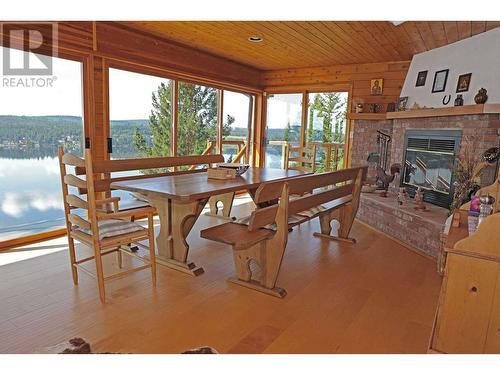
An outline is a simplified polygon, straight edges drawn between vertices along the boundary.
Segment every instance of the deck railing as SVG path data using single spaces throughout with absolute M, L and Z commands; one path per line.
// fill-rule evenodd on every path
M 237 148 L 237 152 L 232 161 L 234 163 L 247 163 L 247 145 L 245 140 L 239 139 L 226 139 L 222 141 L 222 148 L 224 151 L 224 146 L 234 146 Z M 208 140 L 207 145 L 205 149 L 201 155 L 207 155 L 216 153 L 216 148 L 217 140 Z M 190 169 L 191 170 L 197 167 L 196 166 L 192 166 Z

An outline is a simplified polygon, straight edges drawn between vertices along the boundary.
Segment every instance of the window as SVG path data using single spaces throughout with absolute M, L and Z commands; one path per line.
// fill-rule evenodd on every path
M 296 145 L 300 144 L 302 103 L 302 94 L 276 94 L 268 96 L 267 103 L 266 137 L 265 166 L 273 168 L 283 168 L 284 156 L 283 154 L 284 146 L 287 142 Z
M 178 101 L 179 99 L 178 110 L 177 147 L 177 154 L 181 156 L 186 155 L 199 155 L 204 153 L 211 154 L 217 150 L 216 142 L 217 138 L 217 115 L 218 111 L 217 102 L 217 89 L 200 85 L 190 83 L 180 82 L 179 86 Z
M 308 120 L 305 139 L 306 144 L 313 143 L 317 145 L 317 165 L 316 170 L 320 172 L 342 168 L 344 161 L 344 148 L 340 145 L 345 143 L 346 117 L 348 92 L 323 92 L 321 93 L 312 93 L 308 94 L 308 109 L 307 118 Z
M 235 162 L 248 163 L 249 159 L 250 151 L 249 147 L 250 143 L 251 128 L 253 117 L 253 97 L 248 94 L 243 94 L 225 90 L 223 94 L 223 138 L 222 151 L 226 162 Z
M 0 91 L 0 167 L 0 241 L 48 231 L 63 227 L 65 223 L 57 151 L 59 145 L 63 145 L 66 150 L 80 156 L 83 152 L 82 63 L 60 58 L 52 58 L 54 80 L 52 85 L 41 85 L 46 78 L 42 77 L 36 86 L 22 84 L 23 77 L 17 77 L 16 84 L 8 87 L 3 86 Z M 24 52 L 12 49 L 11 56 L 20 58 Z M 0 46 L 0 53 L 4 52 Z
M 172 119 L 171 118 L 171 106 L 173 81 L 159 77 L 110 68 L 109 75 L 110 121 L 110 132 L 113 140 L 112 159 L 171 156 L 171 144 L 170 140 Z

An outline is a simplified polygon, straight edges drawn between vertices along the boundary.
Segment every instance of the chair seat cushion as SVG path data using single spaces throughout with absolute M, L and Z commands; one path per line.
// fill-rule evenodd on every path
M 145 228 L 135 222 L 131 222 L 123 220 L 113 219 L 107 220 L 102 220 L 98 222 L 99 232 L 99 239 L 101 240 L 107 238 L 145 230 Z M 82 232 L 88 235 L 92 235 L 92 230 L 75 226 L 74 229 Z

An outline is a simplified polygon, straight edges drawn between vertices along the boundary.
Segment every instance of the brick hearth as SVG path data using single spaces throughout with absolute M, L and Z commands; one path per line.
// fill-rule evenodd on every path
M 425 211 L 415 210 L 413 202 L 409 202 L 401 206 L 397 202 L 395 193 L 389 193 L 387 198 L 380 197 L 378 193 L 362 193 L 360 205 L 357 216 L 359 220 L 401 242 L 419 252 L 432 257 L 437 257 L 440 245 L 440 234 L 443 228 L 447 215 L 448 210 L 434 205 L 427 205 L 429 210 Z
M 392 137 L 387 164 L 402 163 L 405 132 L 408 129 L 462 129 L 462 146 L 465 139 L 469 139 L 473 136 L 473 147 L 480 156 L 487 148 L 498 146 L 499 137 L 495 134 L 500 125 L 500 114 L 475 114 L 469 115 L 373 120 L 359 119 L 352 122 L 352 139 L 351 166 L 367 165 L 367 156 L 372 152 L 378 152 L 377 137 L 377 129 Z M 358 219 L 384 233 L 404 243 L 425 254 L 435 257 L 439 249 L 440 233 L 447 214 L 447 210 L 427 203 L 430 211 L 426 212 L 415 211 L 411 205 L 401 207 L 397 204 L 395 195 L 400 181 L 399 175 L 390 186 L 391 193 L 388 198 L 380 198 L 377 193 L 363 193 L 358 214 Z M 481 186 L 491 184 L 494 177 L 494 168 L 490 168 L 482 175 Z M 375 177 L 375 165 L 371 164 L 368 173 L 368 177 Z M 460 153 L 464 152 L 461 146 Z

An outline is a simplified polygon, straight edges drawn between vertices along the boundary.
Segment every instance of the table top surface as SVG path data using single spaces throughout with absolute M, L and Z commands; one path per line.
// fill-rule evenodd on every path
M 176 175 L 157 177 L 145 178 L 115 182 L 111 183 L 112 188 L 138 193 L 148 198 L 181 200 L 188 202 L 208 198 L 211 196 L 226 193 L 257 188 L 261 183 L 291 178 L 296 176 L 310 174 L 298 171 L 269 168 L 249 168 L 244 174 L 233 179 L 224 180 L 208 179 L 208 172 L 182 174 Z

